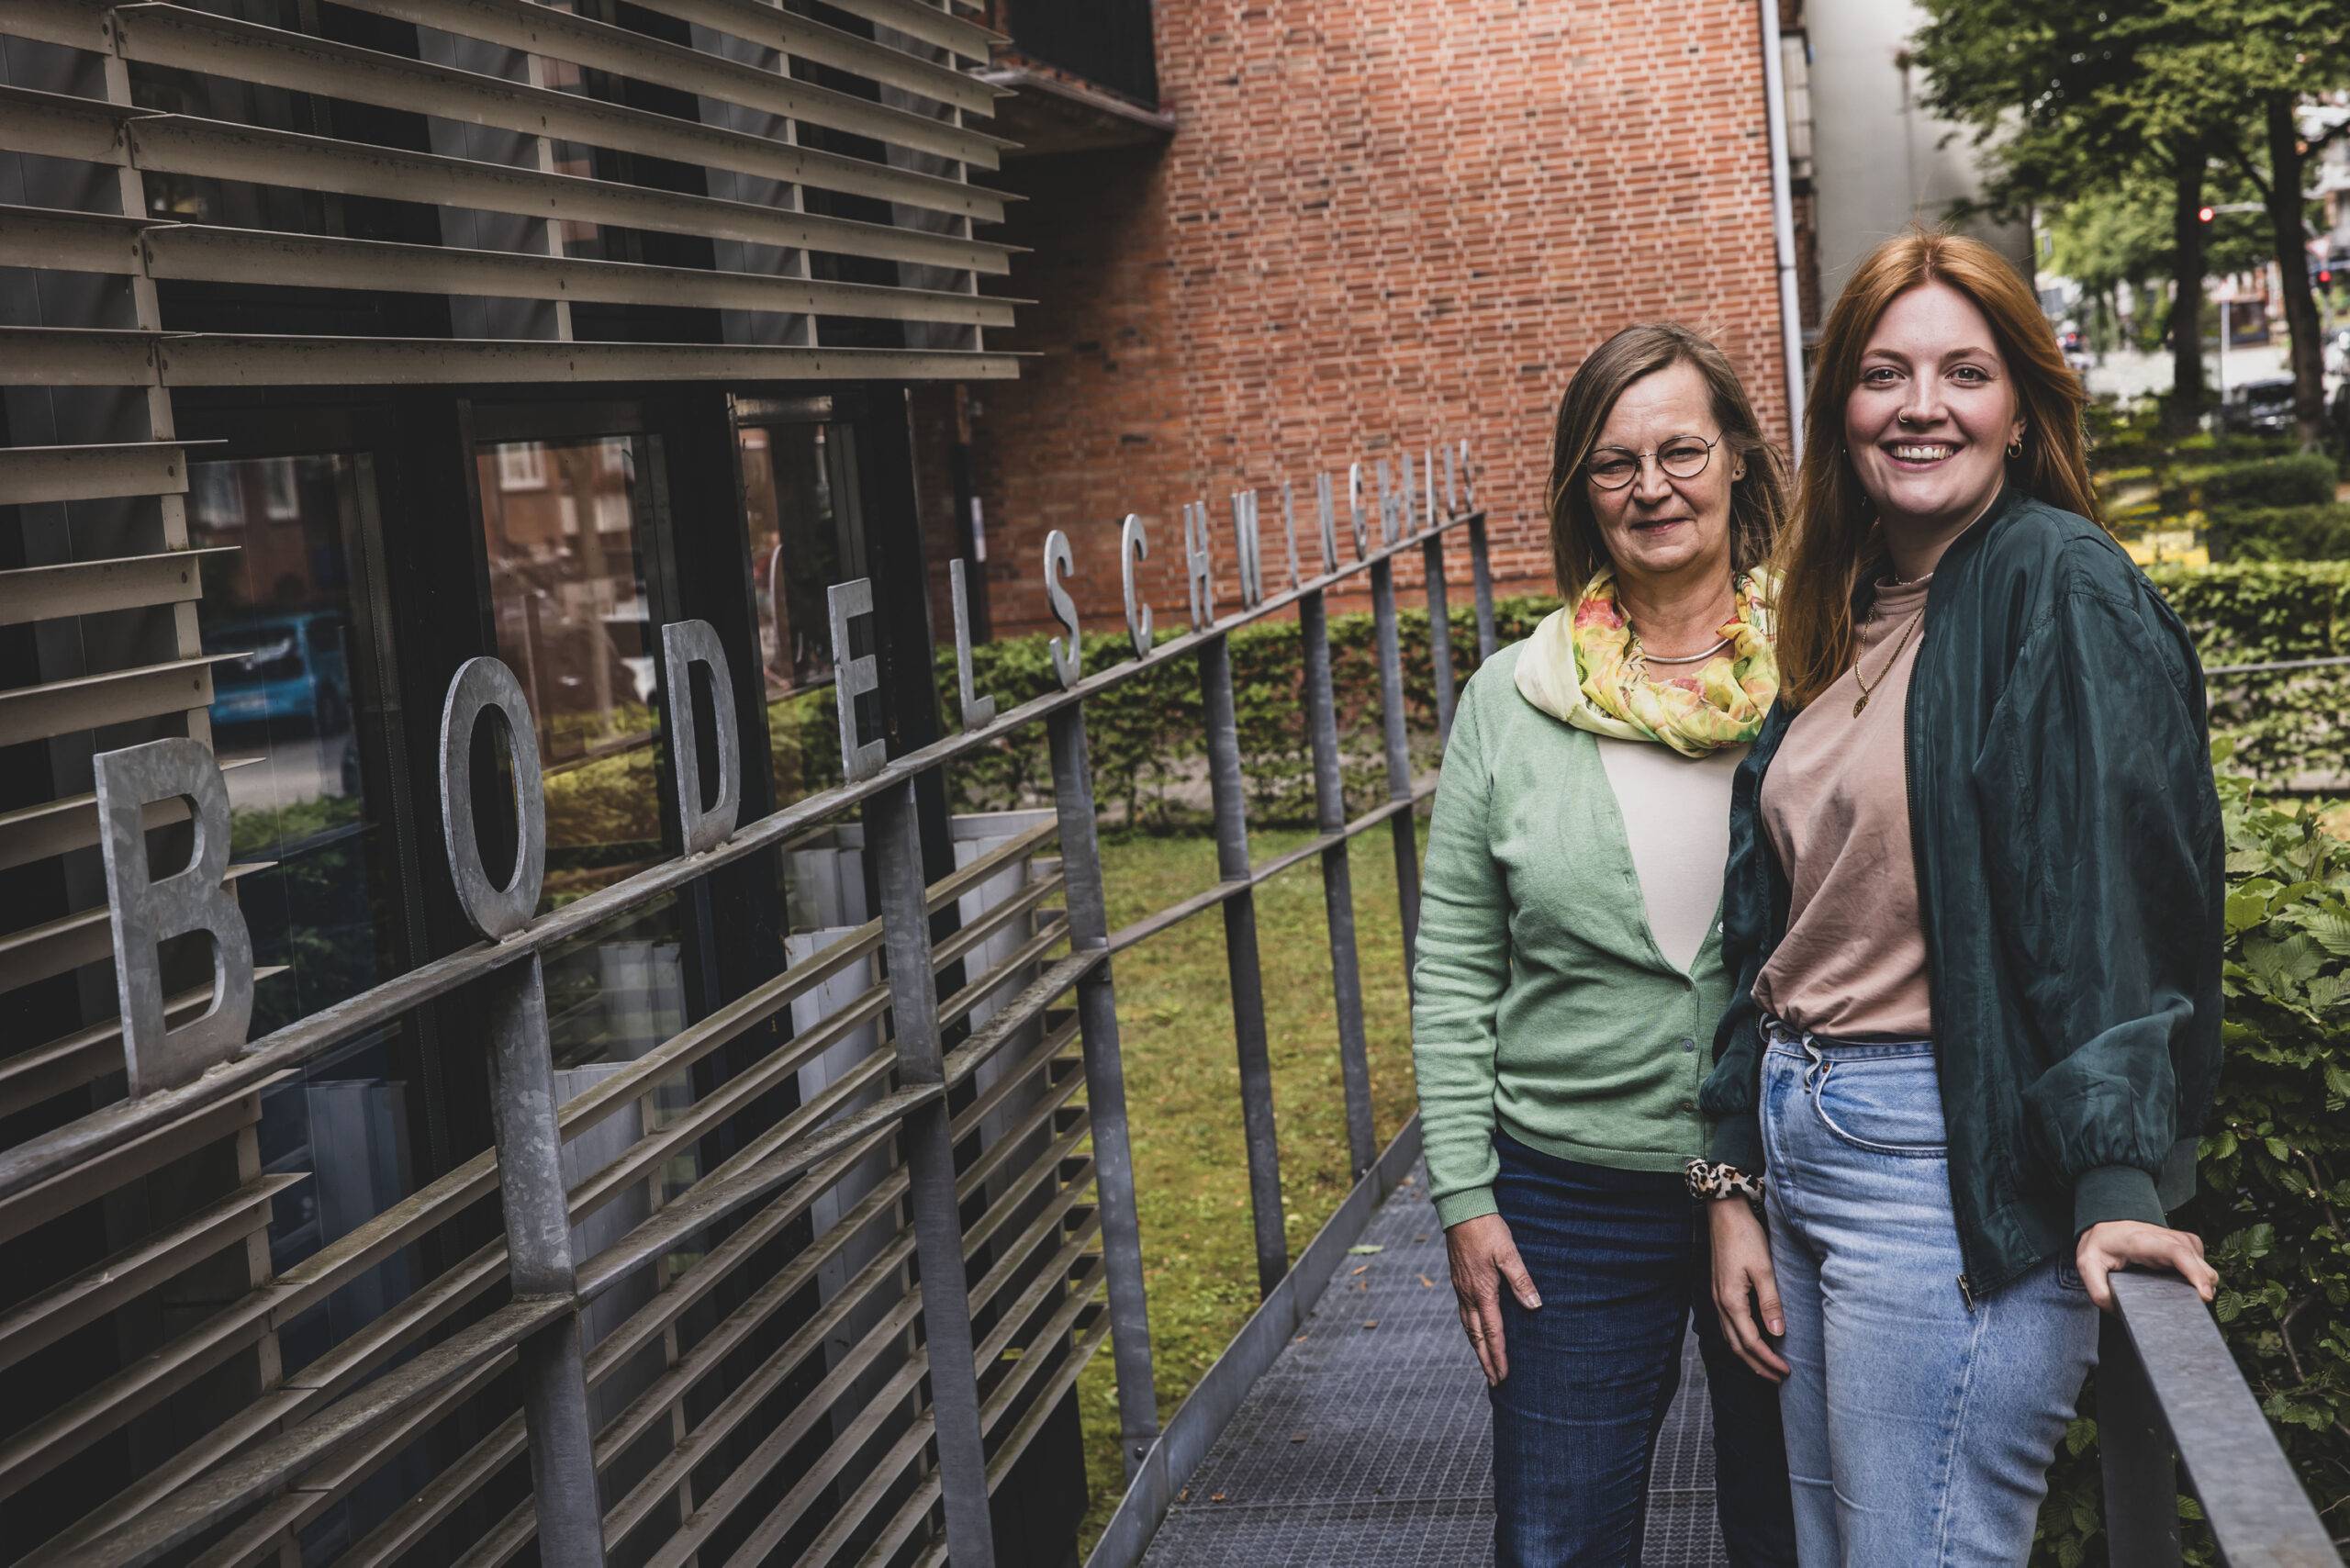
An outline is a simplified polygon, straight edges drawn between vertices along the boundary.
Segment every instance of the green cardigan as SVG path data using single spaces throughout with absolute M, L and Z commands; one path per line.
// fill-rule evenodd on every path
M 1572 1160 L 1625 1170 L 1671 1171 L 1706 1152 L 1711 1126 L 1695 1103 L 1711 1059 L 1695 1043 L 1708 1039 L 1729 1000 L 1718 926 L 1686 974 L 1662 957 L 1652 935 L 1620 814 L 1595 738 L 1528 703 L 1514 681 L 1523 643 L 1500 651 L 1464 688 L 1447 748 L 1427 850 L 1414 978 L 1414 1051 L 1430 1193 L 1443 1226 L 1494 1212 L 1495 1127 L 1534 1149 Z

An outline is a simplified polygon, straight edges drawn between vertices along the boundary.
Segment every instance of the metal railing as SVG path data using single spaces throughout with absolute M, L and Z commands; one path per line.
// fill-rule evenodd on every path
M 1158 1418 L 1111 958 L 1214 905 L 1225 915 L 1259 1284 L 1272 1311 L 1308 1306 L 1346 1241 L 1416 1152 L 1416 1122 L 1375 1149 L 1348 848 L 1383 823 L 1393 834 L 1407 965 L 1416 911 L 1416 806 L 1434 787 L 1411 774 L 1393 562 L 1421 553 L 1436 627 L 1445 627 L 1445 543 L 1466 533 L 1483 655 L 1495 644 L 1483 515 L 1451 497 L 1439 517 L 1433 456 L 1421 491 L 1380 471 L 1375 539 L 1352 491 L 1354 560 L 1342 564 L 1333 489 L 1318 487 L 1323 572 L 1304 578 L 1290 532 L 1291 588 L 1266 594 L 1254 494 L 1233 498 L 1243 609 L 1217 619 L 1205 505 L 1186 510 L 1193 630 L 1154 646 L 1127 582 L 1137 658 L 1088 678 L 1065 662 L 1062 689 L 917 751 L 883 760 L 854 719 L 871 660 L 846 660 L 837 688 L 849 781 L 736 828 L 730 776 L 707 808 L 691 713 L 670 712 L 685 855 L 538 915 L 544 812 L 528 707 L 509 671 L 488 658 L 461 667 L 443 709 L 442 805 L 458 900 L 485 939 L 247 1044 L 227 1043 L 202 1074 L 151 1054 L 162 1034 L 135 1022 L 121 1032 L 140 1092 L 0 1152 L 0 1239 L 17 1236 L 253 1122 L 266 1086 L 425 1003 L 460 997 L 486 1024 L 495 1145 L 0 1441 L 0 1496 L 21 1489 L 272 1336 L 283 1323 L 498 1196 L 503 1238 L 471 1249 L 295 1372 L 216 1408 L 201 1431 L 47 1542 L 10 1542 L 21 1563 L 197 1562 L 210 1568 L 289 1559 L 304 1527 L 465 1408 L 478 1432 L 334 1561 L 388 1565 L 464 1514 L 487 1521 L 459 1543 L 466 1568 L 505 1563 L 536 1537 L 542 1562 L 592 1565 L 623 1540 L 653 1564 L 992 1562 L 990 1504 L 1096 1348 L 1111 1344 L 1128 1475 L 1169 1473 Z M 560 946 L 725 867 L 827 840 L 853 808 L 878 867 L 878 914 L 558 1104 L 542 960 Z M 1113 934 L 1108 926 L 1085 724 L 1087 700 L 1176 659 L 1198 664 L 1220 874 L 1216 886 Z M 1355 1193 L 1294 1269 L 1286 1244 L 1252 890 L 1275 874 L 1321 861 Z M 1318 832 L 1291 853 L 1251 862 L 1227 641 L 1234 629 L 1293 610 L 1301 621 Z M 200 1249 L 256 1234 L 285 1176 L 263 1176 L 0 1316 L 0 1365 L 33 1353 L 165 1281 Z M 926 886 L 914 780 L 1041 722 L 1051 742 L 1053 813 Z M 1325 598 L 1367 580 L 1378 631 L 1387 799 L 1347 817 Z M 763 1025 L 847 978 L 855 996 L 659 1119 L 647 1114 L 599 1168 L 567 1182 L 565 1148 Z M 502 706 L 521 846 L 502 887 L 474 840 L 471 743 L 484 708 Z M 195 742 L 173 740 L 100 757 L 100 806 L 118 857 L 143 837 L 133 788 L 205 795 L 169 769 L 213 765 Z M 1197 1449 L 1214 1402 L 1237 1397 L 1274 1347 L 1259 1316 L 1178 1417 L 1175 1448 Z M 688 661 L 725 662 L 704 624 L 665 627 L 669 691 L 690 690 Z M 753 1110 L 857 1039 L 877 1047 L 765 1121 Z M 621 1200 L 653 1193 L 644 1216 L 586 1256 L 581 1224 Z M 724 1127 L 741 1132 L 733 1152 L 666 1193 L 661 1177 Z M 117 946 L 129 985 L 154 979 L 153 935 Z M 1448 725 L 1455 694 L 1447 637 L 1433 637 L 1437 712 Z M 528 1494 L 508 1505 L 498 1477 L 527 1460 Z M 1069 553 L 1058 535 L 1046 569 L 1054 594 Z M 719 772 L 740 768 L 742 745 L 720 734 Z M 616 1324 L 586 1309 L 642 1297 Z M 834 589 L 836 618 L 853 610 L 861 583 Z M 951 935 L 933 929 L 950 904 L 964 916 Z M 842 1212 L 808 1234 L 827 1195 Z
M 2119 1312 L 2102 1320 L 2097 1379 L 2098 1423 L 2109 1561 L 2119 1568 L 2177 1568 L 2183 1562 L 2177 1500 L 2181 1464 L 2228 1568 L 2339 1568 L 2341 1557 L 2230 1352 L 2209 1309 L 2188 1282 L 2172 1274 L 2120 1272 L 2110 1276 Z

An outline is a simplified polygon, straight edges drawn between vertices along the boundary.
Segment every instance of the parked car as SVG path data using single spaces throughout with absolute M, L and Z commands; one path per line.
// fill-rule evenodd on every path
M 283 720 L 311 723 L 318 734 L 336 734 L 349 726 L 350 712 L 348 678 L 341 636 L 342 616 L 329 610 L 221 622 L 205 629 L 204 644 L 207 654 L 240 655 L 213 666 L 215 696 L 211 712 L 215 723 L 235 724 Z
M 2292 431 L 2295 424 L 2294 403 L 2295 385 L 2292 379 L 2279 377 L 2251 382 L 2231 389 L 2222 410 L 2222 423 L 2226 429 L 2247 432 Z

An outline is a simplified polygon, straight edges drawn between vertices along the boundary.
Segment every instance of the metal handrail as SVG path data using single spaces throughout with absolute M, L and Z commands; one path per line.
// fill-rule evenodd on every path
M 2228 1568 L 2338 1568 L 2342 1559 L 2197 1291 L 2176 1275 L 2123 1271 L 2109 1276 L 2119 1312 L 2103 1322 L 2098 1375 L 2098 1428 L 2110 1562 L 2132 1568 L 2177 1568 L 2181 1562 L 2176 1462 L 2182 1464 Z
M 247 1044 L 237 1058 L 180 1088 L 115 1103 L 0 1153 L 0 1200 L 58 1174 L 89 1158 L 236 1093 L 514 963 L 563 946 L 616 916 L 730 865 L 768 851 L 832 817 L 1150 670 L 1198 654 L 1203 646 L 1392 564 L 1394 558 L 1455 529 L 1469 527 L 1482 578 L 1484 513 L 1481 510 L 1445 517 L 1425 532 L 1404 537 L 1203 628 L 1158 644 L 1147 656 L 1127 661 L 999 714 L 988 725 L 957 734 L 890 760 L 876 775 L 820 791 L 738 828 L 731 839 L 711 851 L 667 860 L 562 906 L 503 940 L 475 942 Z

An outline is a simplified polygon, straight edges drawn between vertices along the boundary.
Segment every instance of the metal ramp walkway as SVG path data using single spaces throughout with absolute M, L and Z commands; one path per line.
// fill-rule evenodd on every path
M 1144 1560 L 1146 1568 L 1315 1568 L 1344 1562 L 1478 1568 L 1492 1562 L 1490 1419 L 1483 1386 L 1454 1315 L 1440 1228 L 1425 1193 L 1425 1170 L 1417 1165 L 1373 1216 L 1360 1241 L 1382 1250 L 1348 1257 L 1299 1334 L 1255 1384 L 1170 1507 Z M 1669 1414 L 1653 1468 L 1643 1568 L 1707 1568 L 1726 1562 L 1714 1518 L 1710 1420 L 1695 1339 L 1685 1344 L 1682 1388 Z

